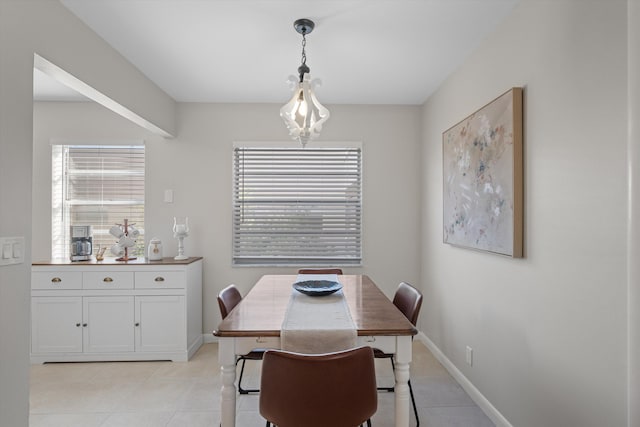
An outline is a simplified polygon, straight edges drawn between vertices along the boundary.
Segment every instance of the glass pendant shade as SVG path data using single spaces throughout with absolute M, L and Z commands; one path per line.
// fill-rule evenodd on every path
M 311 82 L 309 74 L 304 74 L 303 82 L 297 82 L 294 87 L 292 99 L 280 109 L 280 114 L 289 130 L 290 136 L 295 140 L 299 141 L 304 147 L 308 141 L 315 139 L 319 136 L 323 125 L 330 116 L 328 109 L 321 105 L 318 101 L 313 91 L 315 85 L 315 81 Z

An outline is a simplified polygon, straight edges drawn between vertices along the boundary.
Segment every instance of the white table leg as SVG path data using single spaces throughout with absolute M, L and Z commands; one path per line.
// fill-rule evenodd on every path
M 235 384 L 236 370 L 235 339 L 231 337 L 223 338 L 219 338 L 219 362 L 221 366 L 221 377 L 222 381 L 221 394 L 221 427 L 235 427 L 236 405 L 236 391 Z
M 408 382 L 410 377 L 409 370 L 409 366 L 412 356 L 412 341 L 410 336 L 398 336 L 395 358 L 395 427 L 409 427 L 410 415 L 410 396 Z

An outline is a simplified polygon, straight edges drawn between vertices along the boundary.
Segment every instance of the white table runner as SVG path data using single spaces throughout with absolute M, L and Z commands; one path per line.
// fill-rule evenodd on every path
M 351 317 L 348 305 L 341 290 L 329 295 L 312 297 L 301 293 L 292 288 L 292 292 L 281 329 L 281 347 L 285 350 L 308 354 L 317 354 L 345 350 L 355 347 L 357 343 L 357 332 L 355 324 Z M 326 280 L 339 282 L 337 275 L 299 275 L 296 281 L 317 280 Z

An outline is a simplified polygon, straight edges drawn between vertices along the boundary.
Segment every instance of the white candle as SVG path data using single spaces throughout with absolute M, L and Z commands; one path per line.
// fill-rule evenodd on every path
M 176 224 L 175 228 L 175 232 L 178 233 L 185 233 L 186 231 L 186 225 L 184 224 Z

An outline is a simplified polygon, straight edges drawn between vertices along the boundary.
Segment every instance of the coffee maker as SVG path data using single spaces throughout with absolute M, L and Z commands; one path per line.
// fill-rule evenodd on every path
M 72 226 L 70 228 L 70 257 L 71 261 L 83 261 L 91 259 L 92 251 L 92 226 Z

